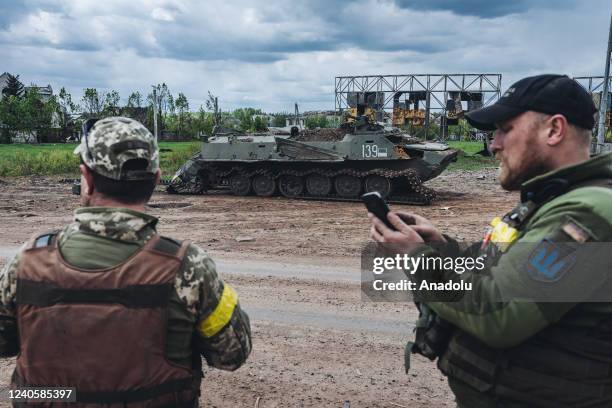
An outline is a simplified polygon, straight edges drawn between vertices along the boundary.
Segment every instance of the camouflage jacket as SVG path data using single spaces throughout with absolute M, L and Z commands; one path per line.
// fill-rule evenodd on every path
M 175 289 L 170 300 L 166 352 L 168 359 L 184 365 L 190 365 L 195 351 L 202 353 L 209 365 L 226 370 L 236 370 L 247 358 L 251 349 L 250 326 L 248 316 L 241 308 L 235 291 L 218 277 L 214 263 L 204 251 L 191 243 L 175 282 Z M 75 220 L 59 233 L 59 245 L 63 258 L 70 264 L 80 269 L 89 270 L 115 267 L 142 247 L 156 232 L 155 228 L 158 220 L 154 217 L 128 209 L 97 207 L 76 209 Z M 19 347 L 15 315 L 16 309 L 16 276 L 20 258 L 19 254 L 5 266 L 0 275 L 0 355 L 9 356 L 18 353 Z

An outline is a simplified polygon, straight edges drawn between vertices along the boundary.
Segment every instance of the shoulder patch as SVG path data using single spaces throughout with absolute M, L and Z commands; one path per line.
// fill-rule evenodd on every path
M 579 223 L 568 217 L 568 219 L 565 223 L 561 225 L 561 230 L 576 242 L 583 243 L 587 241 L 592 237 L 591 233 L 579 224 Z
M 38 248 L 47 247 L 53 245 L 56 237 L 60 231 L 58 230 L 52 230 L 38 235 L 33 238 L 30 248 Z
M 528 256 L 525 267 L 529 276 L 536 281 L 548 283 L 559 281 L 568 271 L 574 264 L 576 259 L 575 254 L 575 249 L 566 243 L 558 242 L 553 242 L 547 239 L 543 239 Z

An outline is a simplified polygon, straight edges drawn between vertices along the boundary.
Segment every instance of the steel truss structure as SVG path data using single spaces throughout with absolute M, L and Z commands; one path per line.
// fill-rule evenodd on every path
M 575 77 L 573 78 L 591 94 L 594 96 L 594 101 L 598 110 L 600 107 L 599 101 L 603 92 L 604 80 L 604 76 L 586 76 L 582 77 Z M 610 128 L 612 109 L 612 98 L 609 93 L 608 98 L 608 103 L 604 105 L 605 109 L 605 113 L 601 113 L 607 118 L 604 122 L 604 134 L 607 133 Z M 610 90 L 612 87 L 612 78 L 610 76 L 608 85 Z
M 487 106 L 498 100 L 501 95 L 502 74 L 462 74 L 422 74 L 390 75 L 340 76 L 335 78 L 335 111 L 341 115 L 349 106 L 350 95 L 357 93 L 380 93 L 385 96 L 377 108 L 386 111 L 392 111 L 398 94 L 421 94 L 425 103 L 425 123 L 422 130 L 426 135 L 430 125 L 430 117 L 432 112 L 438 112 L 441 118 L 446 118 L 449 101 L 459 94 L 462 101 L 466 101 L 463 95 L 480 94 L 481 106 Z M 446 131 L 445 120 L 441 120 L 441 137 L 445 137 Z

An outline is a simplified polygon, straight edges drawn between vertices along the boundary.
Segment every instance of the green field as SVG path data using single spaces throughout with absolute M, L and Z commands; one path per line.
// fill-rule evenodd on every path
M 0 145 L 0 177 L 35 175 L 56 175 L 77 176 L 79 160 L 72 153 L 77 144 L 44 144 L 40 145 L 18 144 Z M 172 176 L 179 166 L 199 150 L 201 142 L 160 142 L 160 149 L 162 149 L 160 161 L 163 175 L 167 177 Z
M 448 143 L 450 147 L 462 150 L 465 154 L 460 154 L 456 162 L 450 164 L 447 171 L 464 170 L 476 170 L 488 167 L 497 167 L 497 161 L 492 157 L 486 157 L 479 155 L 474 155 L 483 149 L 483 142 L 458 142 L 450 141 Z
M 10 144 L 8 145 L 0 145 L 0 177 L 36 175 L 63 175 L 74 177 L 78 176 L 78 158 L 72 154 L 76 144 L 46 144 L 40 145 L 18 144 Z M 161 142 L 161 166 L 164 177 L 171 177 L 178 168 L 189 158 L 199 150 L 200 142 L 194 141 L 192 142 Z M 472 155 L 481 150 L 483 146 L 481 142 L 448 142 L 451 147 L 463 150 L 465 154 L 461 155 L 456 162 L 449 165 L 449 171 L 460 170 L 475 170 L 485 167 L 491 167 L 496 166 L 495 159 Z

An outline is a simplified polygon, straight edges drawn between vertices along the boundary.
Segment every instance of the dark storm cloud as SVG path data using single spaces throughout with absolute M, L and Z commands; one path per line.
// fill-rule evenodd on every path
M 146 95 L 153 83 L 168 82 L 175 92 L 184 91 L 195 109 L 204 99 L 208 89 L 221 96 L 225 109 L 235 106 L 277 107 L 271 109 L 292 109 L 294 100 L 300 101 L 306 110 L 333 106 L 333 77 L 340 75 L 388 74 L 399 73 L 486 72 L 503 73 L 505 80 L 542 72 L 601 74 L 607 34 L 609 0 L 559 0 L 552 5 L 544 0 L 487 1 L 409 0 L 310 0 L 305 2 L 228 0 L 214 3 L 191 0 L 65 0 L 58 2 L 35 0 L 16 2 L 0 0 L 0 71 L 19 73 L 26 82 L 51 83 L 55 89 L 65 86 L 80 96 L 83 88 L 92 86 L 118 90 L 124 99 L 136 88 Z
M 232 60 L 248 62 L 270 63 L 285 59 L 293 53 L 342 50 L 353 48 L 391 52 L 401 50 L 407 50 L 425 54 L 441 52 L 449 48 L 448 42 L 435 36 L 429 37 L 409 32 L 409 39 L 404 34 L 408 25 L 402 21 L 388 21 L 387 17 L 378 19 L 375 14 L 365 12 L 378 4 L 352 0 L 334 2 L 317 0 L 295 5 L 281 0 L 263 4 L 254 9 L 253 22 L 245 22 L 245 11 L 248 5 L 239 2 L 226 11 L 215 10 L 221 15 L 211 14 L 209 9 L 195 2 L 186 8 L 170 3 L 156 9 L 144 9 L 134 5 L 108 6 L 105 15 L 95 4 L 88 10 L 65 3 L 55 6 L 45 2 L 36 1 L 4 5 L 7 22 L 0 30 L 0 43 L 15 45 L 78 51 L 122 50 L 131 49 L 141 56 L 193 61 Z M 387 7 L 393 3 L 382 1 L 381 6 Z M 388 34 L 380 35 L 389 29 Z
M 23 18 L 35 10 L 38 10 L 52 12 L 60 12 L 62 9 L 62 5 L 49 0 L 33 1 L 16 1 L 7 0 L 3 1 L 0 1 L 0 30 L 4 30 L 8 28 L 9 25 Z
M 397 3 L 400 7 L 414 10 L 429 11 L 450 11 L 458 15 L 463 15 L 476 16 L 484 18 L 492 18 L 504 16 L 511 14 L 518 14 L 527 12 L 533 8 L 548 7 L 552 5 L 550 1 L 544 0 L 518 0 L 502 1 L 480 0 L 397 0 Z M 572 7 L 579 0 L 558 0 L 554 2 L 554 7 L 557 9 Z
M 6 1 L 4 2 L 0 2 L 0 30 L 6 29 L 10 23 L 16 20 L 21 18 L 28 13 L 28 8 L 25 4 Z

